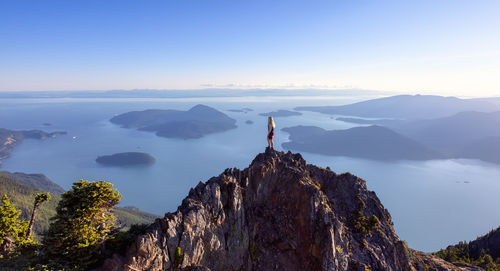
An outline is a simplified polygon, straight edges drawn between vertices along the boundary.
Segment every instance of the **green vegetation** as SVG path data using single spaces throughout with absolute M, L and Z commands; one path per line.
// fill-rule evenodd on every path
M 174 258 L 175 256 L 175 261 L 177 265 L 181 265 L 182 263 L 183 258 L 182 251 L 180 246 L 177 246 L 176 248 Z
M 46 192 L 22 184 L 4 174 L 0 174 L 0 195 L 6 194 L 9 197 L 12 204 L 21 211 L 20 218 L 27 221 L 29 220 L 33 209 L 34 195 L 41 192 Z M 37 213 L 36 222 L 33 227 L 34 234 L 39 234 L 44 232 L 48 229 L 50 222 L 50 218 L 54 216 L 56 213 L 55 209 L 60 198 L 58 195 L 52 195 L 52 199 L 39 207 Z M 38 236 L 34 236 L 35 240 L 39 239 Z
M 151 224 L 156 219 L 160 216 L 145 212 L 133 207 L 114 207 L 114 213 L 117 218 L 117 224 L 121 228 L 123 228 L 122 231 L 128 230 L 132 225 L 141 224 Z
M 44 251 L 47 257 L 52 261 L 65 264 L 74 263 L 83 268 L 96 263 L 102 253 L 101 246 L 104 242 L 114 226 L 115 217 L 112 212 L 114 206 L 121 200 L 121 196 L 116 189 L 112 189 L 113 184 L 102 181 L 90 182 L 81 180 L 74 183 L 71 190 L 62 194 L 62 197 L 56 209 L 57 213 L 52 222 L 47 233 L 43 239 Z
M 240 232 L 240 241 L 243 245 L 243 243 L 245 239 L 245 234 L 242 229 Z
M 3 195 L 1 202 L 2 204 L 0 207 L 0 254 L 6 254 L 13 247 L 15 248 L 23 245 L 26 240 L 26 230 L 28 226 L 27 222 L 19 219 L 20 211 L 15 208 L 10 201 L 7 195 Z
M 367 218 L 364 214 L 363 210 L 365 209 L 366 205 L 364 201 L 362 199 L 360 194 L 358 193 L 356 196 L 358 203 L 356 210 L 353 213 L 353 219 L 351 222 L 354 228 L 354 231 L 358 233 L 363 237 L 364 237 L 372 230 L 376 228 L 376 227 L 380 222 L 377 216 L 373 215 L 369 218 Z
M 148 226 L 157 216 L 143 212 L 136 208 L 131 207 L 115 208 L 121 197 L 112 184 L 103 181 L 91 182 L 81 180 L 74 183 L 71 190 L 60 195 L 54 195 L 52 201 L 50 194 L 22 184 L 0 172 L 0 192 L 6 192 L 0 207 L 0 270 L 87 270 L 98 266 L 104 258 L 109 257 L 114 253 L 124 254 L 126 249 L 137 237 L 145 232 Z M 31 210 L 31 224 L 38 239 L 43 239 L 41 245 L 29 237 L 27 217 Z M 41 221 L 49 223 L 47 232 L 39 231 Z M 24 210 L 16 209 L 18 203 Z M 130 225 L 129 229 L 125 232 L 125 225 Z M 119 219 L 115 218 L 114 213 L 119 215 Z M 8 195 L 14 196 L 12 202 Z M 135 223 L 141 225 L 131 225 Z
M 14 173 L 3 171 L 0 174 L 5 176 L 23 185 L 30 187 L 36 188 L 42 191 L 51 193 L 53 195 L 59 195 L 66 191 L 62 187 L 48 179 L 45 175 L 41 174 L 29 174 L 17 172 Z
M 248 249 L 251 260 L 254 261 L 257 259 L 256 256 L 256 246 L 254 242 L 250 241 L 249 244 Z
M 465 263 L 481 267 L 488 271 L 500 271 L 500 227 L 491 231 L 487 234 L 476 239 L 470 242 L 459 242 L 458 244 L 450 246 L 433 254 L 444 259 L 450 262 Z
M 46 192 L 48 193 L 39 193 L 35 194 L 35 199 L 32 213 L 31 217 L 27 231 L 26 235 L 28 239 L 30 239 L 34 223 L 36 217 L 37 211 L 41 204 L 50 200 L 51 198 L 50 193 Z
M 338 254 L 342 254 L 343 252 L 342 248 L 339 246 L 335 246 L 336 251 Z
M 21 211 L 20 219 L 29 220 L 32 214 L 34 195 L 43 192 L 47 191 L 43 189 L 48 185 L 39 182 L 31 184 L 37 186 L 30 186 L 23 183 L 2 172 L 0 175 L 0 196 L 6 193 L 14 206 Z M 131 225 L 138 224 L 152 223 L 159 216 L 145 212 L 133 207 L 115 207 L 114 213 L 117 218 L 117 226 L 126 231 Z M 38 208 L 36 216 L 36 222 L 33 227 L 34 240 L 40 240 L 40 236 L 48 230 L 50 223 L 50 219 L 56 215 L 56 207 L 61 198 L 60 194 L 51 192 L 51 200 L 43 204 Z
M 500 257 L 493 258 L 485 249 L 482 249 L 479 256 L 474 256 L 474 242 L 460 242 L 456 245 L 450 246 L 433 254 L 447 261 L 454 263 L 464 263 L 481 267 L 487 271 L 500 271 Z

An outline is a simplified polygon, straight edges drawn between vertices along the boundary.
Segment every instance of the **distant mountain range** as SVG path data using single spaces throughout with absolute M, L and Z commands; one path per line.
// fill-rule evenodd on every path
M 252 96 L 256 97 L 269 96 L 344 96 L 373 95 L 371 96 L 379 95 L 384 93 L 380 91 L 353 89 L 337 89 L 333 90 L 323 89 L 274 89 L 264 88 L 242 89 L 220 88 L 209 86 L 203 89 L 181 90 L 170 89 L 166 90 L 150 89 L 119 90 L 67 91 L 4 91 L 0 92 L 0 98 L 169 98 L 208 97 L 239 97 Z
M 490 112 L 500 110 L 500 105 L 494 103 L 487 100 L 460 99 L 455 97 L 447 97 L 427 95 L 399 95 L 394 96 L 364 101 L 352 104 L 337 106 L 318 106 L 298 107 L 294 110 L 319 112 L 325 114 L 377 118 L 412 119 L 418 119 L 435 118 L 449 116 L 464 111 L 473 111 Z
M 306 110 L 329 114 L 335 114 L 354 117 L 338 117 L 337 120 L 364 125 L 377 125 L 338 131 L 326 131 L 317 127 L 294 127 L 282 129 L 291 134 L 290 142 L 284 143 L 282 147 L 331 155 L 342 155 L 354 157 L 361 157 L 381 160 L 392 159 L 412 159 L 471 158 L 500 164 L 500 105 L 495 102 L 500 99 L 493 98 L 475 99 L 460 99 L 452 97 L 447 97 L 423 95 L 400 95 L 391 97 L 377 99 L 341 106 L 299 107 L 295 110 Z M 386 149 L 385 153 L 380 150 L 382 146 Z
M 282 144 L 283 148 L 335 156 L 344 156 L 364 158 L 380 160 L 397 160 L 401 159 L 414 160 L 423 160 L 443 158 L 442 155 L 428 148 L 414 140 L 381 126 L 358 127 L 344 130 L 325 130 L 321 128 L 312 126 L 298 126 L 281 129 L 290 134 L 290 141 Z
M 461 112 L 451 116 L 447 117 L 432 119 L 408 121 L 402 120 L 371 120 L 351 118 L 338 118 L 338 120 L 362 124 L 374 124 L 384 126 L 424 144 L 424 145 L 441 153 L 449 158 L 474 158 L 495 163 L 500 163 L 500 111 L 488 113 L 482 112 L 472 112 Z
M 170 138 L 174 138 L 191 139 L 200 138 L 208 134 L 221 132 L 236 128 L 236 121 L 225 114 L 213 108 L 203 105 L 197 105 L 186 111 L 176 110 L 163 110 L 153 109 L 141 111 L 134 111 L 126 113 L 113 117 L 110 122 L 120 125 L 124 128 L 136 128 L 140 130 L 155 132 L 158 136 Z
M 475 98 L 470 100 L 481 101 L 485 101 L 490 103 L 495 104 L 500 106 L 500 97 L 491 97 L 487 98 Z

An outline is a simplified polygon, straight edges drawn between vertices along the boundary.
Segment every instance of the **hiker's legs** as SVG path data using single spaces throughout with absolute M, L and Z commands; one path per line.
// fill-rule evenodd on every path
M 268 137 L 267 141 L 268 139 L 268 147 L 273 148 L 274 148 L 273 141 L 274 140 Z

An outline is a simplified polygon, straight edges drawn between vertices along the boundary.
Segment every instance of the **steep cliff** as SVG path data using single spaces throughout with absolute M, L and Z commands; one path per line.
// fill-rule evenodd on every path
M 167 214 L 150 226 L 147 232 L 131 245 L 124 256 L 116 255 L 104 263 L 101 270 L 293 270 L 481 270 L 466 266 L 455 266 L 433 256 L 408 249 L 394 231 L 389 213 L 382 205 L 374 192 L 368 191 L 363 180 L 348 173 L 338 175 L 330 170 L 307 164 L 299 154 L 286 153 L 268 150 L 256 157 L 249 167 L 243 170 L 228 169 L 219 176 L 199 184 L 191 190 L 176 212 Z

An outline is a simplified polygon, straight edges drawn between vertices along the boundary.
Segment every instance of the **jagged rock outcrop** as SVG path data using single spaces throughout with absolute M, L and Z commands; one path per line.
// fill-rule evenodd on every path
M 466 266 L 459 267 L 427 254 L 408 249 L 394 231 L 389 212 L 384 208 L 374 192 L 368 191 L 363 180 L 348 173 L 338 175 L 330 170 L 307 164 L 299 154 L 285 153 L 267 149 L 265 153 L 259 154 L 246 170 L 228 169 L 218 177 L 211 178 L 208 182 L 199 184 L 191 190 L 176 212 L 167 214 L 149 227 L 148 231 L 129 247 L 125 256 L 116 255 L 105 262 L 101 269 L 106 271 L 119 270 L 247 270 L 448 270 L 481 270 Z

